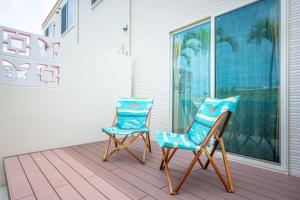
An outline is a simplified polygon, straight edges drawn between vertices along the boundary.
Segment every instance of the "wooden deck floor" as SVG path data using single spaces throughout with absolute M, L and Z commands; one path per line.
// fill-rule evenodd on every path
M 132 199 L 136 200 L 140 199 L 147 200 L 157 199 L 162 200 L 174 199 L 189 200 L 199 199 L 220 200 L 239 200 L 248 199 L 265 200 L 270 199 L 274 200 L 295 199 L 300 199 L 300 179 L 232 162 L 231 163 L 232 174 L 234 183 L 236 189 L 236 193 L 227 193 L 212 169 L 206 170 L 201 170 L 197 164 L 191 176 L 187 181 L 178 195 L 172 196 L 167 193 L 167 181 L 166 183 L 164 172 L 159 170 L 160 157 L 161 155 L 160 149 L 153 141 L 152 148 L 152 153 L 147 155 L 147 160 L 146 165 L 142 165 L 135 161 L 125 152 L 120 151 L 107 162 L 101 160 L 104 149 L 105 142 L 94 143 L 22 155 L 6 158 L 4 162 L 10 197 L 13 200 L 31 200 L 35 199 L 44 200 L 67 199 L 71 200 L 84 199 L 90 200 L 113 199 L 123 200 L 128 199 Z M 191 159 L 192 155 L 185 152 L 178 152 L 171 164 L 171 168 L 173 171 L 173 177 L 178 178 L 187 166 Z M 142 152 L 142 145 L 135 144 L 131 147 L 137 152 Z M 223 167 L 221 172 L 225 173 Z

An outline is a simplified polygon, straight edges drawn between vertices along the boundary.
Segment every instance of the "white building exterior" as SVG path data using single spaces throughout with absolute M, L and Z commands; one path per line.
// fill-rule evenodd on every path
M 183 1 L 177 0 L 158 0 L 154 1 L 144 0 L 97 0 L 93 6 L 90 0 L 69 0 L 74 2 L 74 22 L 66 32 L 61 35 L 61 9 L 68 0 L 59 0 L 43 24 L 44 31 L 55 23 L 55 37 L 60 37 L 64 40 L 76 43 L 95 46 L 106 51 L 130 55 L 133 60 L 133 96 L 142 97 L 155 97 L 155 104 L 152 119 L 152 129 L 154 133 L 159 130 L 169 131 L 171 127 L 171 96 L 172 86 L 170 78 L 171 68 L 170 58 L 171 52 L 170 48 L 171 32 L 208 18 L 212 23 L 217 16 L 257 1 L 253 0 L 187 0 Z M 300 176 L 300 104 L 300 61 L 299 57 L 300 49 L 300 0 L 281 0 L 281 19 L 282 27 L 281 32 L 282 51 L 280 52 L 283 69 L 281 77 L 284 82 L 281 90 L 283 95 L 281 102 L 282 115 L 280 124 L 281 128 L 281 153 L 282 161 L 280 166 L 251 159 L 232 156 L 235 160 L 246 162 L 250 164 L 296 176 Z
M 87 0 L 68 0 L 74 3 L 73 11 L 68 11 L 68 16 L 72 17 L 71 23 L 65 32 L 61 33 L 61 23 L 62 7 L 69 1 L 65 0 L 57 2 L 47 18 L 43 24 L 43 30 L 45 34 L 47 28 L 50 27 L 50 31 L 49 36 L 61 38 L 65 41 L 77 43 L 87 46 L 91 45 L 110 52 L 117 52 L 124 49 L 124 54 L 128 54 L 129 46 L 130 30 L 123 30 L 124 26 L 129 26 L 130 20 L 130 0 L 118 0 L 104 1 L 98 0 L 93 4 Z

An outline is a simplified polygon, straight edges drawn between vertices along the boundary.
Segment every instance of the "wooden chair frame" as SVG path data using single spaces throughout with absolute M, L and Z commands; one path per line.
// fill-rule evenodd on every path
M 193 152 L 195 158 L 191 162 L 181 178 L 174 190 L 172 184 L 172 179 L 170 173 L 169 163 L 178 149 L 176 148 L 172 150 L 169 148 L 162 148 L 162 159 L 160 167 L 161 170 L 165 170 L 167 180 L 169 188 L 169 193 L 173 195 L 177 194 L 180 189 L 190 174 L 194 166 L 198 162 L 202 169 L 207 169 L 210 162 L 214 169 L 224 186 L 227 192 L 234 193 L 234 188 L 231 176 L 229 165 L 226 154 L 224 142 L 222 137 L 230 119 L 232 115 L 231 111 L 227 111 L 220 116 L 213 127 L 201 146 L 200 150 L 196 152 Z M 212 158 L 214 154 L 219 143 L 220 143 L 222 156 L 226 172 L 227 182 L 221 173 L 216 163 Z M 207 151 L 206 147 L 210 141 L 214 135 L 216 139 L 210 152 Z M 203 151 L 207 158 L 205 165 L 200 159 L 200 155 L 201 157 Z M 186 134 L 190 129 L 193 121 L 188 128 Z M 218 131 L 219 127 L 223 124 L 220 131 Z
M 117 138 L 116 135 L 111 135 L 107 133 L 106 133 L 109 137 L 108 143 L 104 153 L 103 160 L 103 161 L 107 161 L 113 154 L 120 150 L 124 150 L 127 152 L 134 158 L 142 164 L 145 164 L 146 152 L 148 150 L 150 154 L 151 150 L 150 133 L 150 131 L 146 133 L 135 133 L 131 135 L 127 135 L 123 138 Z M 143 157 L 141 158 L 132 152 L 128 147 L 131 143 L 135 142 L 140 136 L 143 139 L 144 143 L 144 148 Z M 151 110 L 150 108 L 146 121 L 146 126 L 149 130 L 150 126 Z M 112 128 L 117 122 L 117 111 L 116 109 L 114 116 L 114 117 L 112 124 Z M 110 145 L 112 140 L 115 144 L 115 148 L 109 153 L 109 151 Z M 126 144 L 125 142 L 128 138 L 128 142 Z M 146 136 L 143 135 L 146 134 Z

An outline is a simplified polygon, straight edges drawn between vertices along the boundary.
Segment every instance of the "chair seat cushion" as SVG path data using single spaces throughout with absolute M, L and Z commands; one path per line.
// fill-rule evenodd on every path
M 149 129 L 145 127 L 138 129 L 123 129 L 119 128 L 121 127 L 115 126 L 111 128 L 102 128 L 102 131 L 108 134 L 113 135 L 130 135 L 136 133 L 145 133 L 149 132 Z
M 156 134 L 156 138 L 157 142 L 160 146 L 161 147 L 175 148 L 179 149 L 190 150 L 195 152 L 199 151 L 201 147 L 201 143 L 199 143 L 199 145 L 194 144 L 192 141 L 190 141 L 187 135 L 188 134 L 182 134 L 166 132 L 159 132 Z

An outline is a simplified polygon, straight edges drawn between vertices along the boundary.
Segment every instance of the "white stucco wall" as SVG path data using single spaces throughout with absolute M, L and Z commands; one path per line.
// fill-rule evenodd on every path
M 130 57 L 121 56 L 100 51 L 95 48 L 66 44 L 62 48 L 63 59 L 61 85 L 57 88 L 10 86 L 0 85 L 0 160 L 2 162 L 3 157 L 53 148 L 85 143 L 97 141 L 106 138 L 103 134 L 99 135 L 101 127 L 110 127 L 112 120 L 116 102 L 118 98 L 131 96 L 131 61 Z M 0 185 L 4 183 L 3 165 L 0 165 Z

